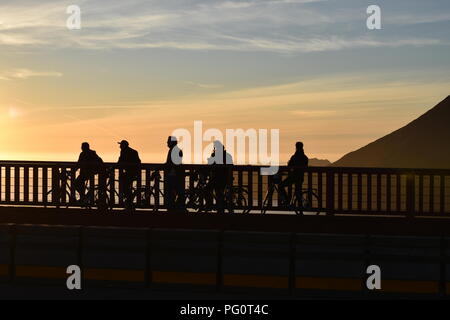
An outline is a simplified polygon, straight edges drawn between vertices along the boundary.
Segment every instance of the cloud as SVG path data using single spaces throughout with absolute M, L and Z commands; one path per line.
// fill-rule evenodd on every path
M 208 84 L 198 83 L 190 81 L 189 81 L 185 83 L 196 87 L 207 89 L 217 89 L 222 88 L 225 86 L 218 84 Z
M 430 37 L 419 33 L 409 37 L 395 33 L 395 28 L 390 30 L 389 36 L 374 33 L 366 34 L 365 23 L 365 11 L 363 7 L 347 7 L 347 10 L 333 9 L 335 5 L 331 1 L 327 6 L 319 5 L 326 0 L 263 0 L 253 1 L 193 0 L 184 2 L 135 0 L 126 2 L 117 0 L 110 0 L 107 7 L 100 0 L 78 1 L 82 14 L 82 30 L 68 31 L 65 24 L 67 17 L 65 10 L 66 4 L 52 0 L 43 0 L 37 5 L 0 5 L 0 10 L 3 14 L 0 23 L 0 45 L 12 47 L 47 48 L 67 48 L 102 49 L 117 48 L 128 49 L 151 48 L 166 48 L 182 50 L 220 50 L 243 51 L 264 51 L 282 53 L 295 53 L 332 51 L 359 48 L 415 46 L 447 45 L 449 40 L 443 36 Z M 414 14 L 406 12 L 398 15 L 390 15 L 386 18 L 398 25 L 410 21 Z M 432 22 L 445 21 L 449 15 L 426 13 L 423 20 Z
M 303 118 L 326 118 L 331 116 L 336 115 L 337 111 L 335 110 L 295 110 L 291 112 L 294 116 L 299 116 Z
M 393 16 L 388 16 L 383 19 L 385 23 L 395 25 L 411 25 L 429 23 L 435 23 L 446 22 L 450 21 L 450 13 L 441 12 L 439 13 L 431 14 L 427 13 L 415 14 L 400 14 Z
M 23 69 L 16 69 L 0 73 L 0 80 L 26 79 L 28 79 L 34 77 L 62 77 L 63 73 L 57 72 L 34 71 L 29 69 L 25 69 L 21 68 Z

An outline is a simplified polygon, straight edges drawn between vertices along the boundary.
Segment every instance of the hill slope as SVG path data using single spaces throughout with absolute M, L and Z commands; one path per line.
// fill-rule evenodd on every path
M 371 167 L 436 168 L 450 168 L 450 96 L 449 96 L 433 108 L 418 118 L 407 125 L 371 143 L 364 147 L 349 153 L 337 161 L 332 166 Z
M 325 159 L 311 158 L 313 159 L 309 159 L 308 164 L 309 166 L 318 167 L 323 167 L 330 166 L 331 164 L 331 162 L 329 160 Z

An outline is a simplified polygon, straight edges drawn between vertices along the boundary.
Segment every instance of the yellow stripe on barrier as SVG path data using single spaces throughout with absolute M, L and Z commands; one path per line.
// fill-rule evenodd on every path
M 421 293 L 438 293 L 439 289 L 439 283 L 436 281 L 420 281 L 398 280 L 383 280 L 382 278 L 381 285 L 381 291 L 388 292 L 398 292 Z
M 131 270 L 109 269 L 86 268 L 83 274 L 83 278 L 87 280 L 110 281 L 120 281 L 141 282 L 145 281 L 145 270 Z
M 9 274 L 9 265 L 6 265 L 0 264 L 0 276 L 8 276 Z
M 337 290 L 342 291 L 359 291 L 363 290 L 363 284 L 360 279 L 350 278 L 297 277 L 295 283 L 297 289 Z M 282 276 L 254 275 L 232 274 L 226 274 L 222 277 L 224 286 L 287 289 L 288 287 L 288 276 Z M 185 284 L 216 285 L 216 273 L 173 272 L 157 271 L 152 271 L 152 283 Z M 114 281 L 145 282 L 145 270 L 106 269 L 86 268 L 82 273 L 82 277 L 87 280 Z M 439 293 L 439 283 L 435 281 L 382 280 L 380 292 L 417 293 Z M 54 278 L 59 279 L 68 277 L 65 267 L 31 266 L 16 266 L 16 277 L 42 278 Z M 0 276 L 5 276 L 9 275 L 9 265 L 0 265 Z M 450 295 L 450 282 L 446 282 L 446 293 Z
M 311 277 L 296 277 L 296 288 L 301 289 L 307 289 L 330 290 L 353 291 L 362 291 L 362 284 L 360 279 L 344 278 L 333 278 Z
M 231 274 L 225 274 L 223 282 L 225 286 L 244 287 L 267 288 L 277 288 L 283 289 L 288 288 L 288 277 L 284 276 L 251 275 Z
M 67 277 L 66 270 L 68 268 L 62 267 L 58 267 L 36 266 L 16 266 L 16 276 L 19 277 L 42 278 L 54 278 L 58 279 Z
M 193 284 L 212 285 L 216 285 L 216 273 L 203 273 L 181 272 L 172 272 L 156 271 L 152 271 L 152 282 L 155 283 Z

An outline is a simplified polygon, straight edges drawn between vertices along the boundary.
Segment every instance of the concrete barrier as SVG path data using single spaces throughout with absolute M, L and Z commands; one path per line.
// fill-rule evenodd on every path
M 152 285 L 160 287 L 162 286 L 169 287 L 178 286 L 204 288 L 209 289 L 216 288 L 217 281 L 218 259 L 218 231 L 191 230 L 153 229 L 151 235 L 151 255 Z
M 10 275 L 11 257 L 11 253 L 10 246 L 12 245 L 11 232 L 10 234 L 11 229 L 11 225 L 0 225 L 0 282 L 4 282 L 10 280 Z
M 412 237 L 372 236 L 370 243 L 370 264 L 378 265 L 381 269 L 381 292 L 406 293 L 429 294 L 437 294 L 439 290 L 440 264 L 440 239 L 436 237 Z
M 305 234 L 296 234 L 295 245 L 296 257 L 295 261 L 296 271 L 295 287 L 297 290 L 316 291 L 326 290 L 331 291 L 361 292 L 363 275 L 365 270 L 364 263 L 364 236 L 359 235 Z
M 443 259 L 442 264 L 443 269 L 442 272 L 445 280 L 443 281 L 442 285 L 442 289 L 446 295 L 450 295 L 450 238 L 443 238 L 441 241 L 442 246 L 441 250 L 442 256 L 441 258 Z
M 82 260 L 83 278 L 87 285 L 93 284 L 120 285 L 145 286 L 147 279 L 147 257 L 148 253 L 147 246 L 148 229 L 129 228 L 104 228 L 88 227 L 83 229 L 82 238 Z
M 364 294 L 417 294 L 436 295 L 450 292 L 450 261 L 446 257 L 450 256 L 450 239 L 435 237 L 407 237 L 352 235 L 272 233 L 202 230 L 80 227 L 21 225 L 0 225 L 0 281 L 33 282 L 58 285 L 65 288 L 68 275 L 65 271 L 69 265 L 79 265 L 82 271 L 83 286 L 152 286 L 160 288 L 177 288 L 256 292 L 272 290 L 282 294 L 324 293 L 359 295 Z M 368 265 L 378 265 L 381 269 L 381 291 L 369 292 L 366 287 L 366 270 Z
M 21 225 L 16 227 L 15 269 L 15 281 L 57 283 L 65 286 L 67 276 L 66 272 L 68 265 L 75 265 L 79 263 L 79 227 L 55 226 L 33 226 Z
M 286 233 L 233 232 L 224 232 L 223 237 L 223 284 L 224 288 L 233 288 L 237 289 L 250 288 L 277 290 L 288 293 L 289 284 L 290 256 L 290 235 Z

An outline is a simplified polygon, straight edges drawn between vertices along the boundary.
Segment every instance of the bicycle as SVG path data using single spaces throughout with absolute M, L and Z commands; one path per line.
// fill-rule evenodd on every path
M 119 199 L 119 203 L 123 198 L 120 194 L 115 187 L 119 182 L 119 181 L 115 179 L 115 168 L 109 168 L 105 170 L 104 176 L 105 178 L 105 183 L 103 187 L 99 184 L 90 184 L 89 180 L 85 182 L 85 186 L 86 194 L 84 198 L 85 199 L 81 204 L 83 208 L 87 209 L 91 209 L 95 207 L 100 208 L 104 208 L 109 211 L 113 211 L 115 207 L 116 199 Z
M 216 206 L 213 205 L 213 202 L 218 203 L 217 195 L 213 192 L 208 184 L 209 183 L 207 174 L 201 173 L 195 173 L 191 178 L 197 183 L 193 188 L 186 190 L 186 207 L 194 209 L 197 212 L 208 212 L 214 210 Z M 234 213 L 234 209 L 242 209 L 242 214 L 248 214 L 251 209 L 248 205 L 248 192 L 246 188 L 241 186 L 227 185 L 224 191 L 224 209 L 228 211 L 228 213 Z
M 59 173 L 58 186 L 52 186 L 51 190 L 47 191 L 46 196 L 47 200 L 50 194 L 52 197 L 52 203 L 56 203 L 56 207 L 59 208 L 61 204 L 65 204 L 65 207 L 68 208 L 72 199 L 72 195 L 71 193 L 72 187 L 69 183 L 70 180 L 74 181 L 74 176 L 75 172 L 71 171 L 67 172 L 67 170 L 61 170 Z M 47 202 L 44 203 L 46 208 Z
M 153 211 L 157 212 L 159 207 L 158 206 L 159 201 L 156 199 L 162 197 L 164 198 L 164 194 L 159 187 L 161 183 L 165 182 L 161 178 L 159 171 L 156 171 L 151 174 L 149 181 L 150 183 L 153 182 L 153 184 L 142 186 L 138 186 L 133 183 L 131 197 L 132 208 L 133 212 L 138 207 L 144 208 L 151 204 L 151 199 L 154 199 Z
M 150 182 L 154 181 L 153 185 L 141 186 L 137 187 L 137 177 L 133 181 L 131 187 L 131 198 L 129 202 L 131 205 L 129 209 L 130 211 L 134 211 L 138 208 L 146 208 L 150 203 L 152 196 L 155 200 L 153 210 L 155 213 L 158 209 L 157 200 L 156 201 L 157 196 L 164 196 L 163 192 L 157 187 L 163 181 L 159 172 L 155 171 L 150 177 Z M 114 169 L 107 170 L 106 176 L 107 176 L 105 192 L 106 194 L 106 206 L 109 211 L 114 211 L 116 200 L 117 198 L 119 205 L 121 205 L 128 202 L 126 191 L 125 193 L 123 189 L 120 193 L 114 186 L 118 185 L 120 189 L 120 180 L 115 179 Z M 96 196 L 98 194 L 98 186 L 95 186 L 94 192 Z M 95 195 L 93 199 L 98 199 Z
M 293 192 L 290 198 L 291 199 L 287 199 L 288 203 L 286 208 L 294 211 L 298 215 L 302 215 L 306 212 L 316 215 L 320 214 L 320 198 L 317 194 L 317 189 L 301 189 L 301 192 Z M 272 182 L 269 187 L 262 205 L 261 212 L 264 215 L 271 206 L 272 197 L 275 192 L 279 194 L 279 182 Z M 314 203 L 317 203 L 317 208 L 312 207 Z
M 226 206 L 230 213 L 234 213 L 235 208 L 242 209 L 242 214 L 249 214 L 251 210 L 251 206 L 249 208 L 247 199 L 249 198 L 248 190 L 244 187 L 240 186 L 227 186 L 225 190 L 225 200 Z
M 203 212 L 206 206 L 206 199 L 205 194 L 207 186 L 207 176 L 202 173 L 195 172 L 191 177 L 195 184 L 193 188 L 187 189 L 185 191 L 185 204 L 186 208 L 190 208 L 197 212 Z
M 95 206 L 99 209 L 105 208 L 106 209 L 110 209 L 109 201 L 109 197 L 107 195 L 107 187 L 101 188 L 99 184 L 94 184 L 92 187 L 88 181 L 85 181 L 85 190 L 87 191 L 83 200 L 80 199 L 81 204 L 82 208 L 89 209 L 93 209 Z

